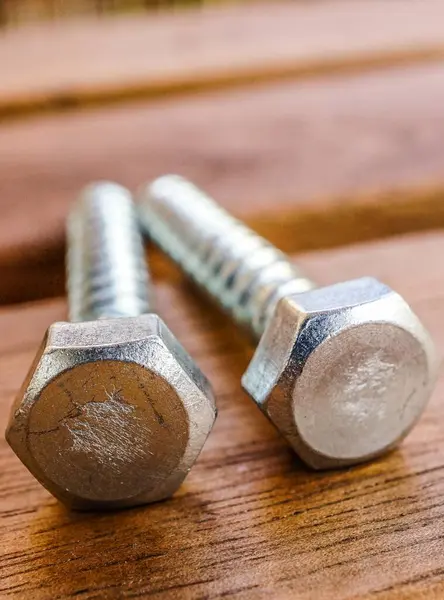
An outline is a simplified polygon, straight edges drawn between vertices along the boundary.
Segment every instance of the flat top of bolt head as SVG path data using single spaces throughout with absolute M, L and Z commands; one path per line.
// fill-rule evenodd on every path
M 244 377 L 244 385 L 251 395 L 260 401 L 265 411 L 284 433 L 304 460 L 314 467 L 329 467 L 356 463 L 381 454 L 398 442 L 409 431 L 420 415 L 430 395 L 436 376 L 436 359 L 432 342 L 417 318 L 401 297 L 379 282 L 366 278 L 288 298 L 281 302 Z M 273 356 L 279 367 L 273 367 Z
M 176 391 L 163 379 L 141 365 L 117 360 L 103 360 L 84 363 L 62 373 L 46 385 L 30 413 L 28 428 L 28 441 L 29 449 L 45 476 L 63 489 L 85 499 L 99 501 L 115 501 L 138 495 L 162 481 L 178 466 L 186 448 L 188 436 L 188 422 L 187 415 Z
M 145 340 L 141 334 L 140 327 L 133 327 L 133 342 L 127 340 L 120 344 L 113 344 L 114 329 L 110 334 L 108 346 L 82 347 L 78 336 L 95 326 L 102 330 L 99 336 L 106 337 L 104 331 L 113 326 L 110 320 L 78 324 L 57 323 L 37 368 L 33 374 L 23 401 L 13 415 L 8 433 L 9 441 L 20 458 L 49 490 L 67 503 L 89 505 L 131 505 L 132 499 L 156 498 L 157 494 L 169 495 L 165 485 L 178 474 L 184 477 L 201 448 L 214 420 L 214 407 L 196 382 L 191 381 L 186 372 L 177 361 L 174 351 L 166 347 L 154 315 L 143 319 L 154 323 L 154 329 L 148 331 L 145 325 Z M 118 319 L 117 330 L 125 322 L 130 330 L 132 319 Z M 63 345 L 67 338 L 77 338 L 77 342 L 71 346 Z M 196 423 L 200 428 L 200 437 L 195 435 Z M 91 336 L 87 335 L 82 339 L 89 340 Z M 194 407 L 201 409 L 193 414 Z

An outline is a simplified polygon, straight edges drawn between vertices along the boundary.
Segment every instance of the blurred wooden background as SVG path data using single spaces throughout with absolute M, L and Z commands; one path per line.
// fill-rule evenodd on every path
M 113 13 L 112 3 L 89 4 L 102 18 L 79 10 L 80 4 L 54 3 L 53 15 L 76 12 L 73 19 L 35 19 L 23 10 L 0 34 L 0 428 L 5 429 L 9 409 L 49 323 L 66 318 L 63 257 L 65 216 L 79 188 L 93 179 L 113 179 L 135 189 L 142 181 L 173 170 L 193 179 L 227 207 L 292 255 L 321 285 L 362 275 L 375 275 L 402 293 L 431 331 L 441 354 L 444 350 L 444 275 L 441 257 L 444 251 L 444 3 L 440 0 L 329 0 L 302 2 L 279 0 L 190 7 L 186 10 Z M 217 425 L 190 476 L 174 498 L 164 503 L 113 514 L 72 514 L 62 508 L 27 472 L 4 442 L 0 440 L 0 597 L 30 600 L 142 598 L 195 600 L 205 598 L 328 600 L 354 599 L 423 600 L 444 598 L 444 373 L 425 415 L 400 449 L 372 464 L 330 473 L 311 473 L 302 466 L 240 388 L 240 378 L 252 353 L 248 340 L 161 255 L 151 248 L 149 253 L 159 311 L 214 384 L 219 410 Z M 12 1 L 2 3 L 3 10 L 20 6 Z
M 190 7 L 215 3 L 219 3 L 225 0 L 69 0 L 0 0 L 0 26 L 15 26 L 27 21 L 46 20 L 51 20 L 74 16 L 91 14 L 95 15 L 114 14 L 125 12 L 148 11 L 176 8 Z

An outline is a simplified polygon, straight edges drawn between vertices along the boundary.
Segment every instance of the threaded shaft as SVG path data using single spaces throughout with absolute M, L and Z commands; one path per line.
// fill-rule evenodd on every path
M 71 321 L 86 321 L 104 318 L 126 317 L 137 316 L 148 312 L 150 306 L 148 286 L 149 278 L 144 255 L 143 241 L 139 231 L 136 212 L 130 193 L 124 188 L 116 184 L 105 182 L 89 185 L 82 193 L 68 220 L 67 285 L 69 300 Z
M 145 229 L 155 242 L 181 266 L 196 282 L 207 290 L 239 324 L 249 329 L 257 337 L 261 336 L 279 300 L 286 295 L 304 292 L 315 287 L 282 253 L 230 215 L 196 187 L 180 177 L 171 175 L 159 178 L 141 192 L 140 218 Z

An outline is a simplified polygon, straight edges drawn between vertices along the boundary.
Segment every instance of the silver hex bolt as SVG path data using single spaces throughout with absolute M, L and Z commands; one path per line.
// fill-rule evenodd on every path
M 6 436 L 11 447 L 31 472 L 53 495 L 72 508 L 87 509 L 129 507 L 163 499 L 175 493 L 199 454 L 215 420 L 215 403 L 209 383 L 160 318 L 150 310 L 148 273 L 134 205 L 130 193 L 116 184 L 104 182 L 91 185 L 83 191 L 68 220 L 68 288 L 71 322 L 55 322 L 48 331 L 13 408 Z
M 393 448 L 409 431 L 422 413 L 433 388 L 437 372 L 437 363 L 434 346 L 428 334 L 408 305 L 397 293 L 375 279 L 367 277 L 318 289 L 285 255 L 231 216 L 206 195 L 184 179 L 172 175 L 161 177 L 140 191 L 140 216 L 143 227 L 152 239 L 168 254 L 242 326 L 247 327 L 259 341 L 255 354 L 242 379 L 243 387 L 289 442 L 302 460 L 315 469 L 333 468 L 367 461 Z

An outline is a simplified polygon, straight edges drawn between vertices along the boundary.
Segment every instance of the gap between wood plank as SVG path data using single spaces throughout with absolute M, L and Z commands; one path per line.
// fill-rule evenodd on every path
M 444 228 L 444 183 L 426 185 L 412 189 L 400 189 L 383 192 L 360 194 L 347 198 L 333 198 L 307 202 L 292 209 L 260 215 L 245 219 L 246 223 L 281 249 L 290 254 L 331 248 L 386 238 L 397 235 Z M 64 263 L 64 240 L 62 234 L 49 245 L 29 249 L 23 248 L 17 253 L 0 256 L 0 279 L 2 283 L 0 291 L 0 305 L 24 302 L 63 295 L 65 286 Z M 155 279 L 178 279 L 178 271 L 157 251 L 150 251 L 149 263 Z
M 64 90 L 42 93 L 17 95 L 7 99 L 0 99 L 0 122 L 47 113 L 63 112 L 137 101 L 149 102 L 167 98 L 179 98 L 204 92 L 219 91 L 227 89 L 241 88 L 268 83 L 307 79 L 332 75 L 345 75 L 420 64 L 440 63 L 444 57 L 444 46 L 431 46 L 388 52 L 378 52 L 359 55 L 352 57 L 345 55 L 332 59 L 323 59 L 247 69 L 240 68 L 229 71 L 210 72 L 199 75 L 173 78 L 169 80 L 125 81 L 119 85 L 96 87 L 79 86 Z

